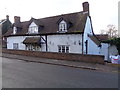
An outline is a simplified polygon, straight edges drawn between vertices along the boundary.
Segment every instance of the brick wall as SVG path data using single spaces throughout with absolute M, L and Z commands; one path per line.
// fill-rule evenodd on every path
M 80 61 L 84 62 L 95 63 L 104 64 L 104 56 L 96 55 L 88 55 L 78 54 L 68 53 L 70 54 L 66 53 L 61 53 L 47 52 L 32 51 L 18 50 L 13 50 L 7 49 L 3 49 L 2 52 L 5 53 L 16 54 L 20 55 L 31 56 L 43 58 L 56 59 L 61 60 L 65 60 Z

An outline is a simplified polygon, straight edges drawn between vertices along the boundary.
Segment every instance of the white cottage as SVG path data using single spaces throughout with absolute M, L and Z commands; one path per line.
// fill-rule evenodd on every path
M 99 40 L 96 37 L 93 32 L 92 23 L 91 18 L 89 14 L 89 3 L 87 2 L 85 2 L 81 5 L 83 5 L 83 11 L 79 12 L 61 15 L 50 17 L 38 19 L 31 18 L 29 21 L 22 22 L 20 21 L 20 17 L 16 16 L 14 18 L 14 23 L 12 26 L 12 27 L 5 35 L 7 38 L 7 49 L 15 49 L 24 50 L 39 51 L 52 52 L 69 53 L 88 54 L 93 54 L 100 55 L 101 44 Z

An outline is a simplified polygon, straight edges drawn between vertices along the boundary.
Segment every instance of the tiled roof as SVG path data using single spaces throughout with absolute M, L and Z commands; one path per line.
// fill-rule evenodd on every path
M 75 12 L 77 13 L 73 13 L 61 15 L 49 17 L 38 19 L 31 18 L 31 20 L 23 22 L 17 23 L 18 24 L 14 23 L 13 26 L 15 26 L 21 28 L 21 29 L 22 30 L 15 35 L 20 35 L 27 34 L 29 25 L 33 22 L 35 22 L 39 27 L 43 27 L 41 28 L 39 28 L 39 34 L 44 34 L 59 33 L 57 32 L 58 30 L 58 23 L 61 18 L 66 21 L 68 26 L 70 25 L 68 24 L 72 24 L 72 26 L 70 27 L 68 27 L 67 33 L 78 32 L 84 32 L 85 25 L 87 17 L 87 14 L 85 14 L 82 12 Z M 12 32 L 12 28 L 4 35 L 7 36 L 11 35 L 13 31 Z
M 104 41 L 109 39 L 108 36 L 108 34 L 97 34 L 96 36 L 100 41 Z
M 23 42 L 23 44 L 39 44 L 40 42 L 40 37 L 26 37 L 26 38 Z
M 99 46 L 101 43 L 95 35 L 88 35 L 88 36 L 95 44 Z
M 1 24 L 6 21 L 6 19 L 2 19 L 1 21 L 0 19 L 0 24 Z

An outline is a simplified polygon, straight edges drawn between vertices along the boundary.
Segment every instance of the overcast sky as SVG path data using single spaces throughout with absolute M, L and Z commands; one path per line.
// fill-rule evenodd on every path
M 90 5 L 90 15 L 92 19 L 93 29 L 95 33 L 99 33 L 101 31 L 99 30 L 107 29 L 107 25 L 110 24 L 112 24 L 118 27 L 118 1 L 120 1 L 120 0 L 1 0 L 0 3 L 0 20 L 6 18 L 6 15 L 9 15 L 11 22 L 14 22 L 14 16 L 19 16 L 21 17 L 21 21 L 28 21 L 32 17 L 37 18 L 35 19 L 42 18 L 52 16 L 63 14 L 71 13 L 76 12 L 83 11 L 82 4 L 84 1 L 88 1 Z

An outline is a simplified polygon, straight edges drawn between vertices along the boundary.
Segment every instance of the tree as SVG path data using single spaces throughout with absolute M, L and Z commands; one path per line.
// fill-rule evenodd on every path
M 115 25 L 109 24 L 111 25 L 106 26 L 108 27 L 107 33 L 111 39 L 112 38 L 119 36 L 118 35 L 118 31 L 116 29 Z
M 118 37 L 118 31 L 115 26 L 115 25 L 110 24 L 107 26 L 107 30 L 101 30 L 101 32 L 99 33 L 104 34 L 108 34 L 108 35 L 110 39 L 116 37 Z
M 100 34 L 106 34 L 106 31 L 104 30 L 100 30 Z

